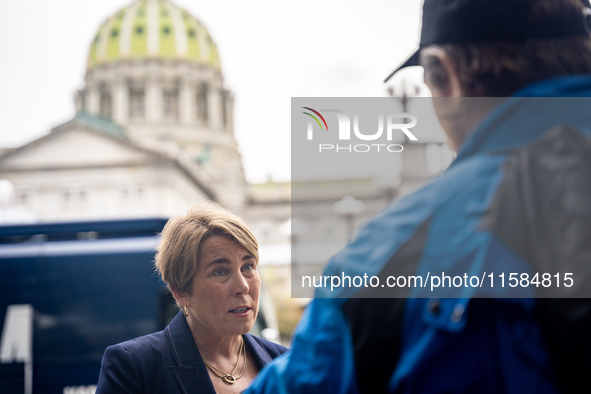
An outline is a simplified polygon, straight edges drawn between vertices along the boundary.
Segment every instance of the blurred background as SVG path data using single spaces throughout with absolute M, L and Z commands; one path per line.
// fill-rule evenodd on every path
M 245 218 L 260 242 L 260 267 L 269 307 L 268 327 L 276 331 L 276 340 L 287 344 L 307 299 L 290 297 L 290 272 L 293 246 L 320 241 L 341 248 L 357 228 L 396 197 L 408 193 L 450 163 L 451 155 L 439 130 L 404 149 L 405 155 L 389 177 L 367 175 L 349 179 L 298 180 L 301 192 L 292 196 L 290 135 L 291 97 L 393 97 L 398 109 L 409 110 L 413 97 L 428 96 L 418 69 L 404 70 L 386 85 L 381 81 L 418 46 L 421 0 L 314 1 L 284 2 L 223 0 L 219 1 L 157 0 L 84 2 L 72 0 L 25 0 L 4 4 L 4 20 L 0 27 L 0 109 L 0 223 L 13 226 L 1 243 L 10 246 L 52 241 L 60 231 L 69 231 L 72 242 L 92 242 L 102 238 L 101 232 L 86 224 L 77 229 L 47 228 L 44 239 L 35 228 L 14 230 L 16 224 L 69 222 L 96 223 L 103 220 L 119 220 L 120 226 L 148 218 L 166 218 L 182 212 L 199 200 L 214 200 Z M 292 206 L 310 215 L 313 229 L 291 218 Z M 318 267 L 326 262 L 325 256 L 298 263 Z M 32 270 L 28 280 L 35 283 L 42 271 Z M 0 259 L 17 253 L 14 248 L 0 253 Z M 159 225 L 147 227 L 155 234 Z M 18 274 L 8 270 L 5 277 Z

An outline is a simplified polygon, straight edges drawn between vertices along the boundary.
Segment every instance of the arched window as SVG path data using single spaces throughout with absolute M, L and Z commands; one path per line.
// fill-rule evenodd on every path
M 208 85 L 204 82 L 198 87 L 197 94 L 197 101 L 196 99 L 198 120 L 204 123 L 207 123 L 209 118 L 208 113 L 209 112 L 208 107 Z
M 100 92 L 100 114 L 103 116 L 111 118 L 112 116 L 112 100 L 111 93 L 106 88 L 102 88 Z
M 143 88 L 130 88 L 130 118 L 133 120 L 140 120 L 144 118 L 145 114 L 145 92 Z
M 176 89 L 163 90 L 163 115 L 165 119 L 170 120 L 178 120 L 178 90 Z
M 229 95 L 227 91 L 223 90 L 222 90 L 220 95 L 221 99 L 221 104 L 222 122 L 222 126 L 225 130 L 226 129 L 228 125 L 228 105 Z

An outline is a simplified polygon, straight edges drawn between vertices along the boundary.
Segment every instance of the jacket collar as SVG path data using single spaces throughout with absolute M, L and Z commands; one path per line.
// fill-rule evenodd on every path
M 177 366 L 180 368 L 199 369 L 205 366 L 203 362 L 186 319 L 180 311 L 166 329 L 168 338 Z
M 168 341 L 175 360 L 176 365 L 170 366 L 177 380 L 185 392 L 194 392 L 198 388 L 199 392 L 216 394 L 205 365 L 197 347 L 190 329 L 183 314 L 180 311 L 165 330 Z M 259 370 L 272 360 L 271 356 L 267 352 L 250 333 L 243 336 L 247 350 L 254 360 Z
M 553 78 L 530 85 L 506 100 L 491 112 L 485 119 L 468 137 L 461 147 L 455 162 L 479 153 L 488 152 L 492 153 L 505 151 L 519 147 L 536 139 L 549 129 L 559 124 L 568 124 L 577 128 L 585 128 L 588 122 L 588 109 L 591 105 L 591 75 Z
M 180 311 L 165 330 L 176 365 L 171 365 L 170 367 L 182 389 L 182 393 L 196 392 L 197 390 L 201 393 L 211 394 L 215 394 L 214 388 L 193 337 L 184 315 Z
M 272 357 L 268 353 L 257 341 L 253 336 L 247 333 L 243 336 L 247 350 L 254 360 L 254 361 L 259 371 L 268 363 L 272 361 Z

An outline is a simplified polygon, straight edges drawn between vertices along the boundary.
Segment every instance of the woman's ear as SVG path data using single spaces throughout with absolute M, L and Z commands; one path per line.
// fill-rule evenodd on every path
M 421 64 L 425 70 L 424 77 L 425 83 L 431 91 L 433 97 L 462 97 L 462 91 L 458 76 L 456 63 L 448 53 L 441 48 L 434 46 L 432 47 L 427 47 L 421 50 Z
M 186 293 L 175 290 L 171 290 L 171 292 L 174 298 L 177 302 L 179 304 L 183 306 L 190 307 L 189 300 L 190 296 Z

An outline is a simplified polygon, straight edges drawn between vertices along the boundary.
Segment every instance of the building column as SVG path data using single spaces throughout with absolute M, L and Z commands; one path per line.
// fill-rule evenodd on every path
M 227 119 L 227 124 L 226 128 L 228 132 L 232 135 L 234 135 L 234 97 L 232 93 L 233 92 L 228 91 L 226 95 L 227 103 L 226 101 Z
M 100 93 L 98 87 L 94 86 L 87 86 L 85 91 L 86 97 L 86 111 L 91 114 L 96 115 L 100 114 Z
M 116 81 L 112 91 L 113 103 L 113 118 L 118 124 L 124 125 L 128 123 L 129 119 L 129 89 L 128 84 L 124 80 Z
M 145 112 L 146 118 L 148 122 L 161 122 L 163 117 L 162 112 L 162 98 L 163 92 L 162 87 L 160 82 L 152 79 L 148 79 L 146 86 L 146 105 Z

